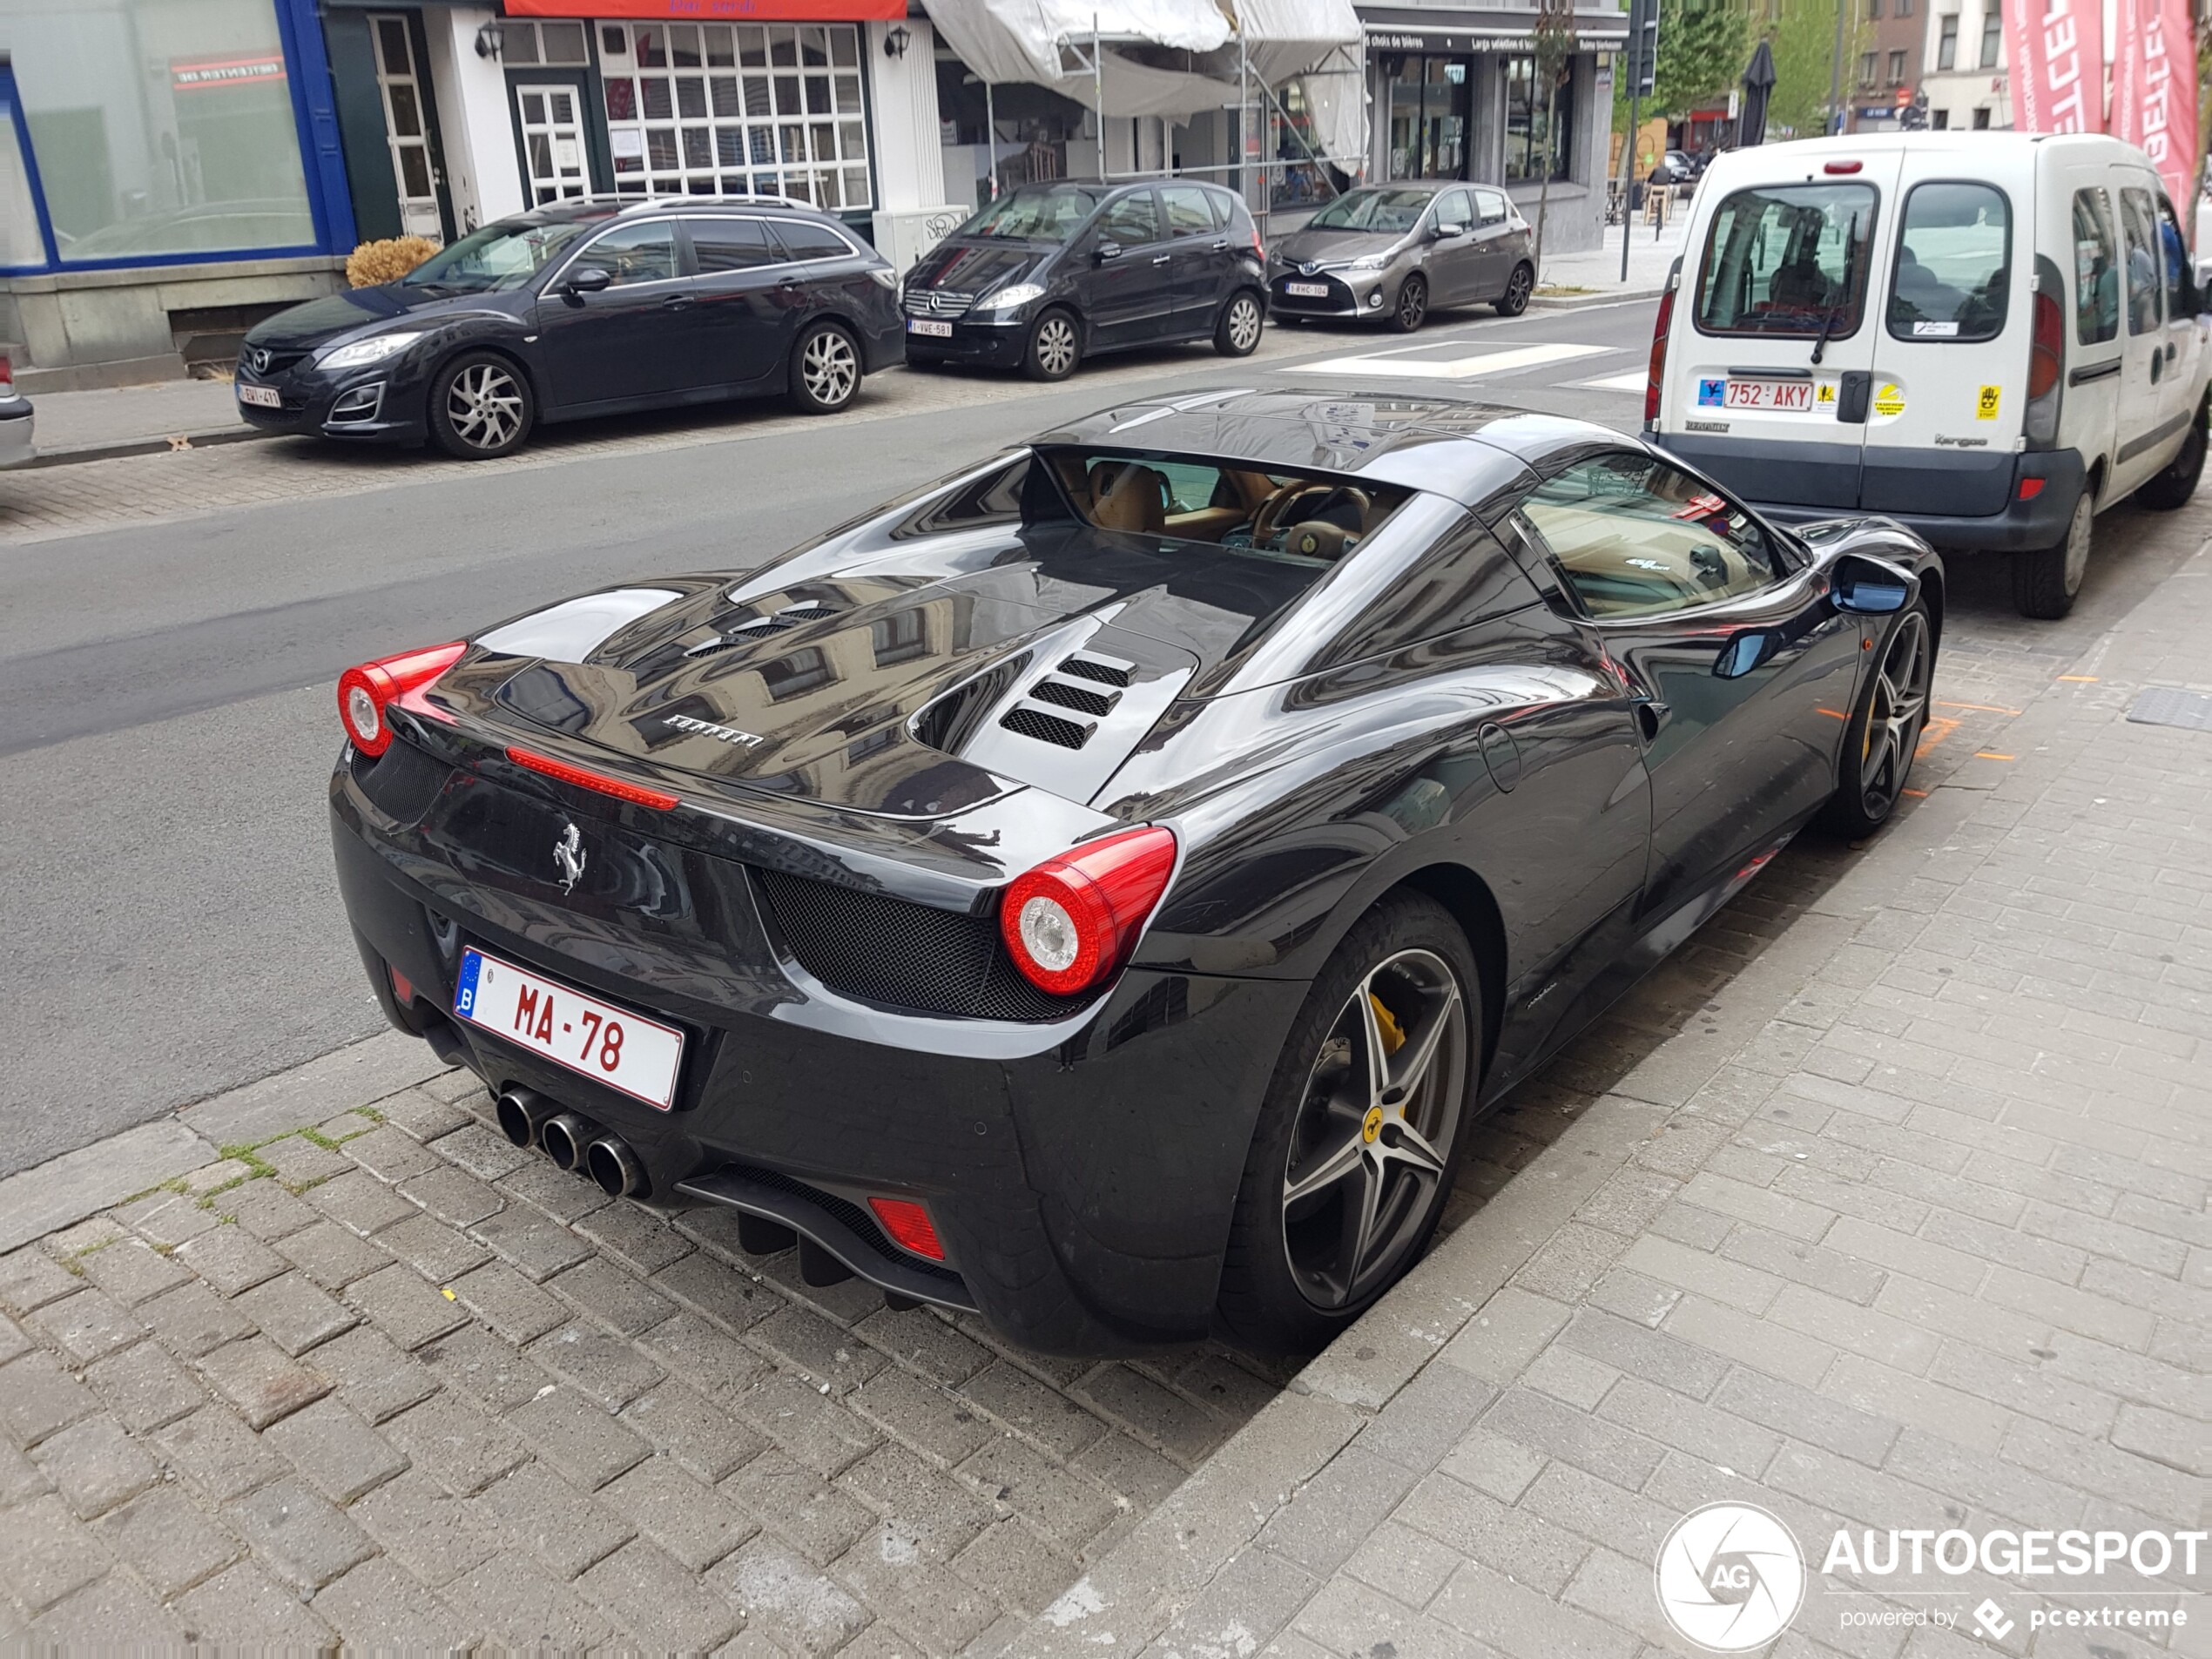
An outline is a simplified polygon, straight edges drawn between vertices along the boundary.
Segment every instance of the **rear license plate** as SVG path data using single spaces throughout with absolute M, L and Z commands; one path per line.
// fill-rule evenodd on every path
M 1323 283 L 1317 283 L 1291 281 L 1285 284 L 1285 293 L 1291 296 L 1306 298 L 1327 298 L 1329 292 L 1328 285 Z
M 1814 403 L 1814 383 L 1810 381 L 1774 381 L 1729 378 L 1725 387 L 1725 408 L 1784 412 L 1811 412 Z
M 472 949 L 465 949 L 455 1000 L 456 1015 L 508 1041 L 664 1111 L 671 1108 L 683 1049 L 684 1034 L 673 1028 Z
M 242 403 L 270 408 L 282 408 L 282 397 L 276 388 L 243 383 L 239 383 L 236 388 L 238 399 Z
M 909 319 L 907 325 L 909 334 L 941 338 L 950 338 L 954 333 L 953 325 L 948 321 L 922 319 Z

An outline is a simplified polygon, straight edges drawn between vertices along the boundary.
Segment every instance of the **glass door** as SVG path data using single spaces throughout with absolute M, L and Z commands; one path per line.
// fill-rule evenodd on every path
M 580 92 L 574 84 L 520 83 L 513 87 L 532 206 L 584 197 L 589 192 Z
M 375 45 L 376 68 L 403 233 L 442 240 L 442 224 L 429 145 L 421 84 L 407 17 L 393 14 L 374 14 L 368 18 Z

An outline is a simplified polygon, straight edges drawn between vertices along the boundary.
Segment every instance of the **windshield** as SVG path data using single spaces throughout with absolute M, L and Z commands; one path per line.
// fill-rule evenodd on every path
M 1018 188 L 992 203 L 954 233 L 957 236 L 1063 243 L 1089 218 L 1103 193 L 1097 189 L 1066 185 Z
M 1409 231 L 1416 226 L 1433 197 L 1428 191 L 1403 188 L 1376 188 L 1352 191 L 1329 205 L 1307 222 L 1306 229 L 1393 233 Z
M 1803 335 L 1844 340 L 1858 329 L 1865 290 L 1868 244 L 1875 217 L 1876 192 L 1864 184 L 1762 186 L 1732 192 L 1716 211 L 1701 266 L 1696 316 L 1697 327 L 1709 334 Z
M 539 225 L 512 221 L 492 225 L 443 248 L 401 279 L 401 285 L 477 293 L 510 290 L 525 285 L 563 250 L 598 224 L 597 219 Z

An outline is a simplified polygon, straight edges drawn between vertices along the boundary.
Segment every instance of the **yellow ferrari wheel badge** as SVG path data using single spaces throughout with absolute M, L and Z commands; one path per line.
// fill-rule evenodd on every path
M 1372 1143 L 1378 1139 L 1384 1123 L 1384 1114 L 1380 1106 L 1370 1106 L 1363 1122 L 1362 1135 L 1363 1143 Z

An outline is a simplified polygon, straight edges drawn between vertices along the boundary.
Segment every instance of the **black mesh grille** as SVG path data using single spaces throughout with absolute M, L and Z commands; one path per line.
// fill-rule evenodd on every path
M 381 757 L 370 757 L 355 751 L 353 774 L 372 803 L 387 816 L 406 824 L 418 820 L 439 795 L 451 772 L 451 768 L 395 737 Z
M 875 1003 L 921 1012 L 1035 1022 L 1062 1018 L 1081 1003 L 1043 993 L 1022 976 L 1007 956 L 995 918 L 943 911 L 886 895 L 758 868 L 754 873 L 790 951 L 807 971 L 838 992 Z
M 775 1170 L 736 1163 L 726 1167 L 755 1183 L 806 1199 L 839 1220 L 885 1258 L 921 1272 L 965 1288 L 960 1275 L 949 1269 L 901 1250 L 887 1240 L 873 1216 L 858 1204 Z
M 1057 681 L 1044 680 L 1033 686 L 1028 693 L 1031 698 L 1096 716 L 1103 716 L 1110 712 L 1118 698 L 1116 694 L 1096 692 L 1087 688 Z
M 1033 708 L 1019 705 L 1001 717 L 1001 726 L 1022 735 L 1071 749 L 1082 749 L 1094 728 L 1072 722 Z
M 831 608 L 818 602 L 806 602 L 764 617 L 752 618 L 718 638 L 689 648 L 685 654 L 693 658 L 741 646 L 808 622 L 818 620 L 833 614 Z
M 1119 687 L 1125 687 L 1130 684 L 1131 675 L 1128 669 L 1078 657 L 1071 657 L 1060 663 L 1059 671 L 1072 676 Z

